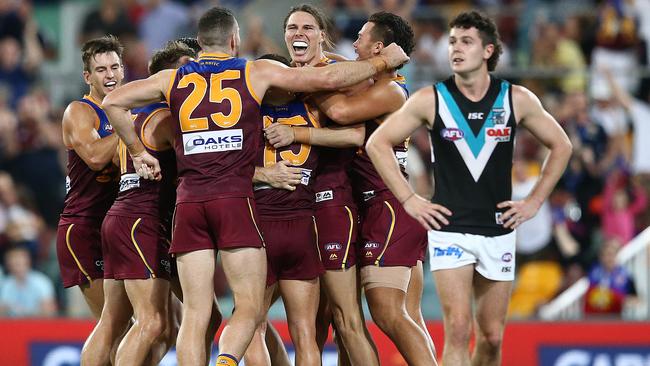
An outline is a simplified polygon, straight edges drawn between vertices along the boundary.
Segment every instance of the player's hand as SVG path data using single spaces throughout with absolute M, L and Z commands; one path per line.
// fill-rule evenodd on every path
M 502 218 L 504 228 L 514 229 L 524 222 L 535 216 L 541 205 L 536 203 L 529 199 L 523 199 L 525 200 L 511 201 L 505 201 L 496 205 L 498 209 L 510 208 L 505 212 L 503 213 Z
M 444 206 L 432 203 L 416 194 L 414 194 L 406 200 L 402 204 L 407 213 L 417 220 L 427 231 L 432 229 L 439 230 L 443 227 L 441 226 L 450 224 L 445 216 L 451 216 L 452 212 Z
M 282 147 L 287 146 L 294 142 L 295 138 L 294 132 L 291 126 L 278 123 L 273 123 L 268 127 L 264 129 L 265 136 L 269 143 L 276 149 Z
M 284 189 L 291 191 L 296 190 L 296 185 L 300 184 L 302 176 L 302 169 L 290 166 L 290 162 L 286 160 L 283 160 L 266 169 L 267 169 L 266 175 L 268 184 L 275 188 Z
M 410 58 L 406 54 L 401 47 L 394 43 L 392 43 L 381 50 L 380 55 L 383 57 L 387 64 L 388 68 L 392 69 L 397 67 L 403 64 L 408 62 Z
M 162 178 L 160 166 L 158 160 L 151 155 L 144 149 L 143 151 L 139 153 L 132 156 L 133 164 L 137 174 L 144 179 L 160 181 Z

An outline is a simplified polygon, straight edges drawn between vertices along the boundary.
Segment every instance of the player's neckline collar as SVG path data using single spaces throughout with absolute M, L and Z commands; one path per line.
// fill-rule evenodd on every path
M 214 52 L 216 53 L 203 53 L 199 56 L 199 60 L 207 59 L 212 60 L 224 60 L 228 59 L 233 58 L 233 56 L 225 53 Z
M 96 99 L 90 94 L 86 94 L 85 96 L 84 94 L 84 99 L 86 99 L 92 102 L 98 106 L 101 107 L 102 103 L 103 102 L 99 101 Z

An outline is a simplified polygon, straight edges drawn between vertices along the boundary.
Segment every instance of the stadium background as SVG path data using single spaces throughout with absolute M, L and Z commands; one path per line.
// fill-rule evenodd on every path
M 517 279 L 504 344 L 504 365 L 650 365 L 650 325 L 648 321 L 648 272 L 649 216 L 645 198 L 650 184 L 650 134 L 650 46 L 650 0 L 576 0 L 572 1 L 532 0 L 326 0 L 309 2 L 323 7 L 333 20 L 334 51 L 354 59 L 352 44 L 367 15 L 377 10 L 388 10 L 409 19 L 416 32 L 417 46 L 411 61 L 403 70 L 412 91 L 448 76 L 446 22 L 461 10 L 479 8 L 496 19 L 506 50 L 496 74 L 531 88 L 572 138 L 575 153 L 566 174 L 535 220 L 519 230 Z M 300 2 L 285 0 L 149 0 L 41 1 L 0 0 L 0 256 L 14 244 L 29 248 L 32 270 L 46 275 L 47 284 L 31 291 L 52 304 L 27 313 L 6 287 L 15 275 L 0 261 L 0 365 L 77 365 L 80 346 L 93 325 L 78 289 L 65 290 L 61 287 L 54 245 L 57 222 L 65 192 L 65 157 L 61 137 L 61 116 L 66 104 L 88 92 L 81 76 L 80 44 L 85 40 L 108 33 L 116 34 L 125 45 L 124 61 L 128 80 L 146 77 L 147 57 L 169 39 L 195 34 L 195 24 L 203 9 L 218 4 L 235 10 L 242 30 L 242 56 L 251 58 L 270 52 L 286 54 L 281 24 L 289 7 Z M 636 284 L 637 295 L 618 312 L 597 316 L 582 312 L 587 281 L 583 278 L 599 260 L 600 247 L 608 240 L 617 240 L 623 248 L 618 259 L 626 264 Z M 515 196 L 523 198 L 540 169 L 544 151 L 526 132 L 518 135 L 513 179 Z M 409 167 L 413 187 L 425 197 L 431 194 L 428 140 L 424 131 L 417 131 L 412 139 Z M 430 274 L 426 270 L 423 309 L 439 352 L 442 345 L 441 313 Z M 405 365 L 374 325 L 372 329 L 385 365 Z M 631 114 L 620 108 L 606 76 L 608 71 L 616 84 L 636 98 Z M 269 314 L 289 343 L 282 305 L 277 303 Z M 231 312 L 232 300 L 224 284 L 217 289 L 224 314 Z M 634 232 L 621 232 L 611 218 L 633 221 Z M 331 348 L 324 357 L 324 365 L 336 364 Z M 618 206 L 613 203 L 618 193 L 629 201 Z M 176 364 L 170 354 L 163 364 Z

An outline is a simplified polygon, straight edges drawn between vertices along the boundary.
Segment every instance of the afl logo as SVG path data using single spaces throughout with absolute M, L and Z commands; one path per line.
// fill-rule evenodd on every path
M 464 138 L 464 132 L 461 130 L 457 128 L 446 128 L 441 130 L 440 134 L 443 139 L 450 141 L 456 141 Z
M 325 245 L 325 249 L 328 251 L 337 251 L 342 249 L 342 248 L 341 244 L 337 243 L 329 243 Z
M 512 260 L 513 256 L 510 252 L 506 252 L 508 253 L 503 254 L 501 259 L 505 262 L 510 262 Z
M 364 249 L 377 249 L 381 246 L 377 243 L 373 242 L 367 242 L 364 247 Z

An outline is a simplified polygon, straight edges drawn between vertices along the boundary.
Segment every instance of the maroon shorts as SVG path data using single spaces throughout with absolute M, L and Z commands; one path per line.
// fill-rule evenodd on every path
M 319 229 L 318 236 L 318 246 L 323 265 L 326 270 L 337 270 L 346 269 L 356 264 L 356 248 L 358 225 L 358 214 L 356 208 L 345 206 L 330 206 L 317 209 L 315 213 L 316 224 Z
M 358 254 L 362 266 L 368 265 L 387 266 L 406 266 L 411 267 L 416 265 L 418 260 L 422 258 L 427 244 L 427 234 L 425 229 L 403 209 L 402 205 L 391 194 L 386 197 L 375 197 L 372 203 L 363 209 L 360 244 Z
M 309 280 L 319 277 L 324 271 L 319 255 L 317 245 L 317 231 L 314 220 L 311 216 L 286 220 L 264 220 L 260 223 L 265 239 L 268 268 L 267 279 L 267 285 L 271 285 L 280 280 Z
M 164 232 L 159 220 L 149 217 L 135 218 L 113 215 L 106 215 L 102 225 L 102 248 L 104 259 L 104 277 L 120 280 L 127 279 L 144 279 L 155 278 L 170 279 L 171 269 L 170 258 L 168 252 L 169 246 L 168 242 L 164 236 Z
M 236 197 L 234 198 L 223 198 L 200 202 L 186 202 L 177 204 L 174 216 L 172 242 L 170 253 L 175 254 L 207 249 L 229 249 L 247 247 L 258 248 L 263 247 L 264 242 L 257 224 L 259 222 L 253 200 L 245 197 Z
M 66 218 L 62 217 L 59 222 L 57 233 L 57 254 L 60 271 L 63 284 L 66 288 L 79 285 L 86 284 L 95 279 L 99 279 L 103 278 L 103 259 L 100 233 L 101 221 L 83 220 L 76 220 L 72 218 Z

